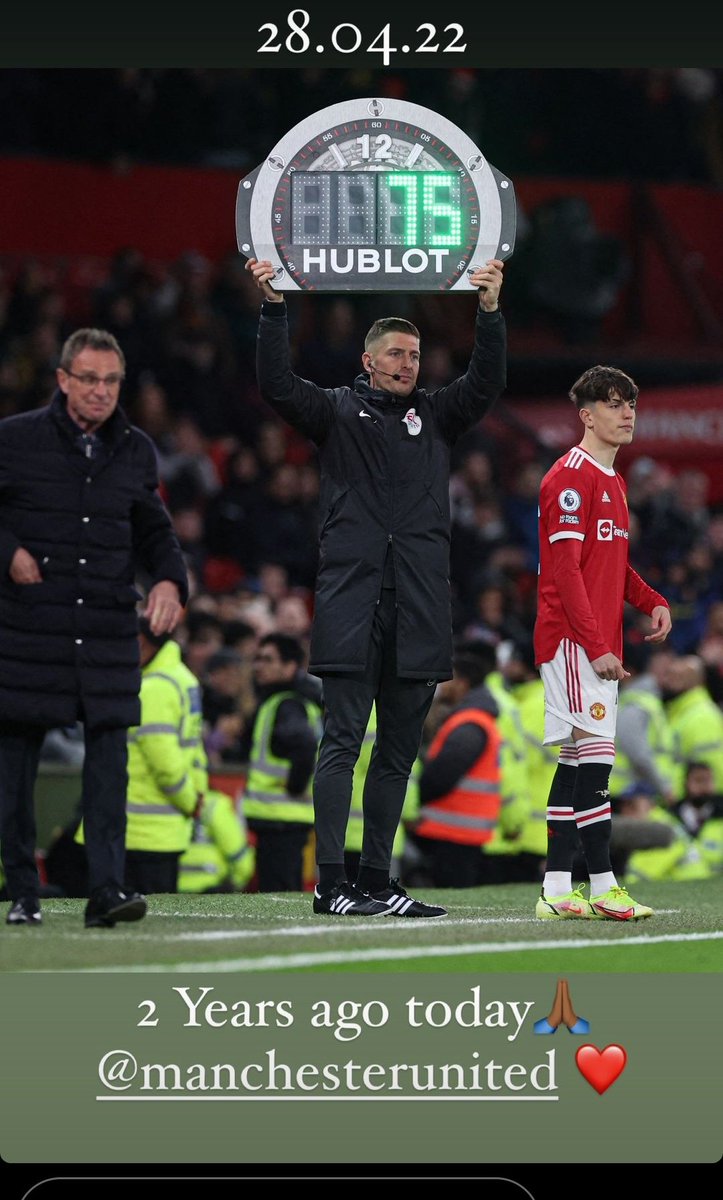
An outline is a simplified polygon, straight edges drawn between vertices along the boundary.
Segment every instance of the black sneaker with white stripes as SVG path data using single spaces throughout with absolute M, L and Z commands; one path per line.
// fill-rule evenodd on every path
M 42 923 L 41 911 L 37 900 L 33 897 L 21 897 L 13 903 L 6 916 L 6 924 L 13 926 L 25 925 L 38 926 Z
M 447 915 L 447 911 L 444 907 L 427 904 L 419 900 L 413 899 L 399 883 L 397 879 L 390 879 L 388 887 L 383 890 L 372 893 L 373 899 L 382 902 L 387 905 L 389 915 L 404 917 L 428 918 Z
M 336 886 L 328 892 L 320 893 L 316 887 L 314 891 L 313 908 L 314 913 L 338 916 L 385 916 L 390 914 L 390 910 L 387 904 L 376 900 L 353 884 L 346 882 Z

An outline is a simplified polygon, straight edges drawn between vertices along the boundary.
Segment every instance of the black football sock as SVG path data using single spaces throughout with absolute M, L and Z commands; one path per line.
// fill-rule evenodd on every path
M 611 812 L 608 784 L 614 758 L 614 743 L 597 738 L 582 739 L 577 744 L 579 762 L 573 800 L 576 822 L 589 875 L 611 872 L 610 848 Z
M 570 872 L 579 843 L 579 838 L 575 818 L 573 799 L 578 771 L 577 767 L 564 762 L 562 753 L 551 785 L 547 808 L 547 855 L 546 872 Z
M 356 884 L 363 891 L 372 893 L 384 890 L 389 884 L 389 872 L 384 870 L 364 866 L 360 866 Z
M 320 864 L 318 867 L 318 873 L 319 877 L 318 888 L 319 893 L 323 894 L 330 891 L 339 884 L 347 882 L 347 878 L 345 868 L 343 864 Z

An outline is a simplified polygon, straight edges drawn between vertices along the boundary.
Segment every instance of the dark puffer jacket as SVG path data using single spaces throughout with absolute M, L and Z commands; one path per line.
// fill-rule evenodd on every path
M 136 571 L 145 570 L 152 584 L 166 578 L 178 583 L 183 604 L 187 597 L 187 578 L 181 549 L 159 494 L 156 459 L 152 441 L 117 409 L 99 432 L 101 449 L 95 458 L 85 458 L 78 429 L 67 414 L 63 394 L 57 391 L 49 406 L 0 421 L 0 719 L 27 722 L 48 728 L 69 725 L 81 718 L 88 728 L 133 726 L 140 721 L 140 675 L 137 636 L 137 604 L 142 598 L 135 585 Z M 20 545 L 35 557 L 44 580 L 37 584 L 17 585 L 8 572 L 14 553 Z

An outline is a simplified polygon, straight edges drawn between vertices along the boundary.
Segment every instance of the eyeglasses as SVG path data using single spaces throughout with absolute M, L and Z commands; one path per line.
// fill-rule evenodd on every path
M 97 387 L 100 384 L 105 384 L 110 388 L 114 388 L 119 386 L 124 378 L 123 373 L 112 373 L 104 377 L 101 377 L 94 373 L 76 373 L 70 370 L 64 369 L 66 374 L 78 380 L 82 386 L 89 389 Z

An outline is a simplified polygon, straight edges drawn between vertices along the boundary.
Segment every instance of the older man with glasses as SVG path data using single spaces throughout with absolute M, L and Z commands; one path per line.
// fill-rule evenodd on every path
M 56 390 L 48 406 L 0 420 L 0 844 L 11 904 L 6 923 L 13 926 L 41 924 L 35 851 L 34 789 L 42 740 L 47 730 L 83 722 L 85 742 L 82 799 L 90 894 L 84 915 L 86 927 L 108 927 L 145 916 L 146 899 L 125 889 L 125 812 L 127 780 L 127 729 L 140 721 L 139 689 L 138 606 L 143 597 L 136 585 L 136 572 L 148 586 L 144 609 L 155 635 L 174 630 L 187 597 L 187 578 L 182 552 L 159 493 L 155 450 L 149 437 L 129 423 L 118 402 L 126 361 L 116 338 L 100 329 L 80 329 L 69 337 L 62 348 Z

